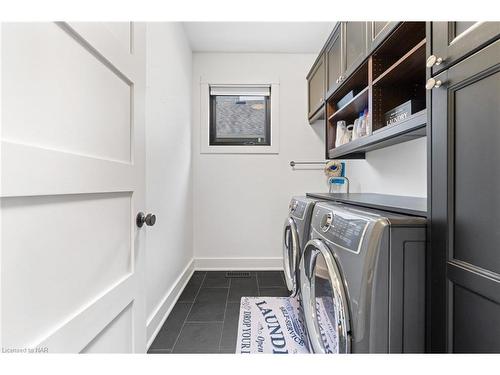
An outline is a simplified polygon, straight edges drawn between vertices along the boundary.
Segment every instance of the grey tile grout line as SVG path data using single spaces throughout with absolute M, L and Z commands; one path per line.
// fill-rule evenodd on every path
M 186 323 L 186 321 L 190 313 L 203 284 L 203 283 L 205 280 L 207 273 L 205 273 L 205 274 L 198 290 L 189 309 L 189 310 L 186 315 L 180 330 L 173 345 L 172 346 L 171 353 L 173 353 L 176 345 L 184 327 Z M 175 308 L 175 303 L 174 306 Z
M 232 281 L 229 277 L 229 287 L 207 287 L 210 288 L 217 288 L 221 289 L 226 288 L 228 289 L 226 297 L 226 301 L 225 305 L 223 321 L 192 321 L 188 322 L 197 324 L 204 323 L 222 323 L 222 327 L 219 340 L 218 351 L 220 353 L 224 326 L 229 296 Z M 186 315 L 180 330 L 172 347 L 169 353 L 173 353 L 176 345 L 181 334 L 183 329 L 187 323 L 187 319 L 198 296 L 201 290 L 205 280 L 209 271 L 205 271 L 205 274 L 201 282 L 197 292 Z M 255 272 L 257 288 L 258 295 L 260 296 L 260 286 L 259 282 L 258 271 Z M 282 272 L 280 272 L 282 281 L 285 281 L 284 276 Z M 241 305 L 241 298 L 239 304 Z M 238 303 L 237 301 L 233 303 Z M 167 348 L 163 350 L 168 350 Z
M 259 281 L 258 272 L 255 273 L 256 277 L 257 291 L 258 297 L 260 297 L 260 288 Z M 240 302 L 241 304 L 241 299 Z
M 232 279 L 230 277 L 229 280 L 229 284 L 228 291 L 226 297 L 226 301 L 225 306 L 223 319 L 221 332 L 220 335 L 218 347 L 218 353 L 220 353 L 223 333 L 225 322 L 227 308 L 228 300 L 231 288 Z

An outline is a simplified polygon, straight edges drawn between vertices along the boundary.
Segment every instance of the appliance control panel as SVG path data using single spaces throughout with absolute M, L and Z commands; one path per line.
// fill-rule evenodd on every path
M 306 202 L 295 200 L 293 200 L 290 205 L 290 212 L 292 216 L 299 219 L 303 219 L 307 204 Z
M 330 222 L 326 231 L 330 240 L 340 246 L 346 249 L 357 253 L 359 250 L 359 246 L 368 223 L 366 220 L 346 214 L 330 213 L 326 215 L 326 222 Z

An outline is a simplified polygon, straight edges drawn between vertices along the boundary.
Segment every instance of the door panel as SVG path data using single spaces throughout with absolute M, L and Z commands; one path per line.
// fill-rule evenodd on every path
M 376 21 L 374 22 L 373 23 L 373 37 L 377 37 L 382 31 L 389 23 L 388 21 Z
M 363 61 L 366 56 L 367 51 L 366 22 L 344 22 L 344 38 L 343 36 L 344 43 L 344 76 L 347 76 L 356 69 L 359 64 Z
M 132 314 L 133 306 L 129 304 L 108 326 L 100 332 L 98 336 L 91 341 L 80 353 L 128 353 L 133 351 L 133 319 Z
M 2 23 L 2 91 L 10 94 L 2 96 L 1 257 L 1 342 L 3 347 L 46 347 L 49 352 L 111 351 L 145 352 L 145 320 L 143 284 L 144 234 L 135 227 L 136 212 L 144 208 L 144 113 L 145 41 L 144 25 L 125 23 L 110 26 L 98 23 Z
M 432 22 L 432 54 L 444 60 L 441 64 L 433 66 L 432 73 L 435 74 L 446 69 L 455 63 L 474 52 L 491 41 L 497 39 L 500 35 L 500 22 Z
M 133 22 L 104 22 L 103 25 L 105 27 L 115 36 L 124 49 L 131 53 L 133 52 Z
M 339 85 L 338 79 L 342 74 L 343 70 L 342 61 L 342 48 L 340 26 L 332 39 L 326 53 L 327 67 L 327 92 L 330 93 L 334 91 Z
M 452 24 L 454 28 L 454 35 L 457 36 L 458 36 L 464 33 L 473 26 L 476 22 L 466 22 L 461 21 L 457 22 L 450 22 L 450 24 Z
M 3 328 L 2 336 L 5 341 L 19 347 L 37 337 L 42 337 L 61 322 L 77 312 L 81 306 L 88 304 L 103 290 L 107 290 L 131 272 L 131 198 L 129 194 L 97 194 L 44 196 L 11 198 L 2 201 L 2 242 L 10 245 L 4 247 L 2 254 L 3 264 L 2 275 L 4 286 L 15 286 L 15 288 L 6 288 L 2 295 L 3 319 L 10 323 Z M 34 284 L 31 276 L 36 269 L 47 271 L 47 276 L 41 277 Z M 54 241 L 55 232 L 62 233 L 66 241 Z M 99 218 L 104 218 L 114 225 L 103 225 Z
M 322 54 L 308 80 L 309 106 L 309 118 L 311 118 L 318 110 L 323 105 L 325 93 L 325 70 L 324 57 Z
M 483 344 L 476 341 L 465 341 L 485 330 L 481 319 L 474 319 L 480 311 L 484 318 L 497 314 L 500 302 L 500 278 L 497 245 L 499 237 L 498 216 L 500 201 L 497 196 L 500 180 L 497 163 L 499 135 L 498 124 L 498 110 L 500 79 L 500 40 L 436 76 L 443 83 L 441 87 L 432 90 L 432 214 L 431 240 L 432 250 L 431 315 L 433 351 L 485 351 Z M 495 335 L 488 343 L 488 351 L 500 348 L 500 335 Z M 490 330 L 497 332 L 500 328 L 495 320 L 490 320 Z M 444 306 L 440 300 L 447 301 Z
M 4 31 L 2 71 L 10 73 L 3 76 L 3 91 L 10 93 L 3 98 L 3 121 L 2 138 L 8 141 L 92 156 L 128 162 L 131 157 L 131 81 L 117 74 L 104 63 L 101 56 L 94 54 L 53 23 L 36 23 L 28 26 L 21 24 L 6 25 Z M 65 110 L 60 110 L 61 103 L 65 104 Z
M 400 24 L 400 22 L 390 21 L 373 21 L 367 22 L 368 32 L 367 30 L 369 40 L 368 45 L 368 52 L 371 52 L 380 45 L 385 38 Z
M 500 259 L 498 248 L 500 241 L 500 230 L 498 226 L 500 219 L 500 169 L 498 165 L 500 158 L 500 127 L 499 123 L 500 115 L 500 73 L 496 73 L 460 88 L 454 92 L 455 136 L 455 219 L 454 258 L 476 265 L 480 267 L 500 274 Z M 470 171 L 474 171 L 474 177 L 483 182 L 479 188 L 471 182 Z M 480 98 L 480 105 L 473 99 Z
M 453 286 L 453 301 L 454 299 L 453 312 L 454 317 L 453 324 L 453 344 L 454 352 L 461 353 L 500 353 L 500 341 L 498 338 L 500 335 L 500 304 L 490 300 L 484 297 L 458 285 Z

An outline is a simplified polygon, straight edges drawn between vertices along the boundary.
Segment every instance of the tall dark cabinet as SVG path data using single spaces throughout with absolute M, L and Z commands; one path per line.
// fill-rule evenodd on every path
M 428 318 L 429 351 L 438 352 L 500 352 L 500 56 L 499 23 L 468 24 L 439 22 L 430 24 L 432 32 L 432 55 L 441 57 L 443 61 L 439 65 L 431 64 L 432 74 L 428 75 L 427 87 L 430 91 L 431 108 L 430 171 L 430 240 L 428 272 L 429 277 L 427 306 Z M 468 32 L 456 41 L 456 34 Z

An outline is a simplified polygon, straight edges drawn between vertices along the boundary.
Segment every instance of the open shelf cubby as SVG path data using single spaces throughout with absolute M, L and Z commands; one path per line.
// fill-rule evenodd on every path
M 331 114 L 328 118 L 329 121 L 333 121 L 342 120 L 350 121 L 356 118 L 361 111 L 368 107 L 368 86 L 362 90 L 355 96 L 344 105 Z
M 372 54 L 372 74 L 373 80 L 375 80 L 395 63 L 406 55 L 410 49 L 426 38 L 425 26 L 425 22 L 403 22 L 376 51 Z
M 346 81 L 341 87 L 328 97 L 327 102 L 327 145 L 335 145 L 337 121 L 346 121 L 347 125 L 353 123 L 355 119 L 359 117 L 359 113 L 368 108 L 369 104 L 369 72 L 368 61 L 365 61 Z M 352 92 L 354 93 L 353 97 L 342 105 L 339 105 L 339 101 Z
M 425 69 L 426 45 L 424 22 L 403 22 L 368 58 L 357 71 L 347 78 L 346 82 L 328 97 L 326 109 L 326 156 L 330 159 L 364 158 L 366 152 L 421 137 L 426 135 L 426 124 L 427 120 L 425 100 L 425 83 L 426 73 Z M 372 133 L 335 148 L 337 121 L 346 121 L 347 125 L 352 124 L 366 108 L 368 110 Z M 394 112 L 395 108 L 406 103 L 409 107 L 411 102 L 411 110 L 407 108 L 402 117 L 395 122 L 394 116 L 386 122 L 386 113 Z M 349 98 L 343 98 L 349 93 Z

